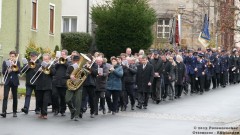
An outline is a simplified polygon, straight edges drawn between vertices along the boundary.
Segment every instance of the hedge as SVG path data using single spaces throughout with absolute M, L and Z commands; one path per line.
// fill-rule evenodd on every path
M 90 34 L 86 33 L 72 32 L 68 32 L 70 33 L 62 33 L 61 36 L 61 41 L 62 47 L 63 49 L 67 49 L 70 52 L 75 51 L 75 50 L 81 53 L 88 53 L 92 44 L 92 40 L 93 40 Z

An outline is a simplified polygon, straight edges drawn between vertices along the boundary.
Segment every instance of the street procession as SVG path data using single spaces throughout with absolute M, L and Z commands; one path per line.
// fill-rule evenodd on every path
M 240 0 L 105 0 L 0 0 L 0 135 L 80 135 L 124 135 L 190 135 L 221 134 L 227 135 L 240 134 L 240 18 Z
M 21 112 L 28 114 L 33 90 L 36 97 L 35 112 L 40 119 L 47 119 L 48 112 L 52 111 L 54 116 L 60 115 L 66 117 L 67 106 L 70 111 L 70 118 L 77 121 L 84 115 L 89 115 L 92 119 L 98 115 L 105 115 L 109 113 L 113 115 L 128 110 L 137 111 L 141 109 L 147 109 L 149 100 L 157 104 L 168 100 L 178 100 L 182 95 L 195 94 L 204 96 L 209 91 L 225 88 L 229 85 L 238 85 L 240 81 L 240 64 L 239 49 L 235 48 L 230 52 L 220 48 L 208 48 L 205 50 L 197 49 L 199 50 L 181 50 L 177 51 L 167 50 L 153 50 L 146 54 L 142 49 L 138 53 L 132 54 L 131 48 L 127 48 L 126 52 L 122 53 L 118 56 L 112 56 L 108 61 L 102 52 L 95 52 L 93 55 L 80 53 L 77 50 L 70 53 L 67 50 L 57 51 L 55 58 L 51 58 L 51 54 L 39 54 L 36 52 L 30 52 L 30 59 L 22 58 L 22 67 L 18 58 L 18 54 L 14 51 L 9 52 L 9 58 L 2 63 L 2 74 L 4 74 L 4 95 L 1 117 L 5 118 L 9 115 L 6 113 L 9 93 L 11 88 L 13 99 L 13 117 L 17 117 L 18 108 L 21 108 Z M 19 83 L 19 76 L 25 75 L 26 81 L 26 94 L 24 106 L 18 106 L 17 90 Z M 90 114 L 85 113 L 90 109 Z M 51 104 L 52 109 L 48 109 Z

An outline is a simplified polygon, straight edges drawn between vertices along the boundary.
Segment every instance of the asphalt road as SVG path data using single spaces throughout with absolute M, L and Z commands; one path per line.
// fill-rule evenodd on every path
M 130 111 L 129 109 L 125 112 L 120 112 L 114 116 L 110 114 L 103 115 L 100 113 L 94 118 L 90 118 L 89 112 L 85 113 L 83 119 L 77 122 L 70 120 L 70 115 L 68 111 L 66 117 L 58 116 L 54 116 L 50 112 L 47 120 L 38 119 L 37 115 L 31 112 L 27 115 L 18 112 L 18 118 L 13 118 L 11 114 L 7 115 L 7 119 L 1 118 L 0 121 L 0 135 L 121 135 L 125 134 L 138 135 L 185 135 L 200 134 L 204 132 L 212 132 L 212 134 L 217 134 L 217 131 L 221 131 L 224 129 L 211 129 L 214 128 L 237 128 L 240 124 L 240 84 L 212 90 L 201 95 L 188 95 L 173 101 L 166 101 L 156 105 L 150 99 L 149 105 L 147 110 L 140 110 Z M 24 101 L 23 98 L 19 100 L 19 111 Z M 12 102 L 9 100 L 8 110 L 11 111 Z M 31 109 L 34 107 L 34 99 L 33 97 Z M 223 130 L 227 132 L 227 129 Z

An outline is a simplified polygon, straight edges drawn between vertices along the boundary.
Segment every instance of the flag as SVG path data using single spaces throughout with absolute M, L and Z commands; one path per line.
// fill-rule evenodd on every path
M 171 19 L 171 23 L 170 26 L 171 26 L 170 30 L 171 28 L 170 32 L 169 41 L 171 45 L 172 43 L 175 47 L 176 44 L 179 44 L 179 29 L 178 24 L 179 26 L 178 21 L 178 19 L 174 18 Z
M 176 19 L 174 18 L 172 18 L 170 22 L 171 22 L 170 27 L 171 25 L 170 31 L 169 42 L 170 44 L 174 44 L 175 42 L 175 33 Z
M 179 36 L 180 38 L 179 31 L 179 20 L 177 18 L 176 22 L 175 31 L 175 44 L 178 44 L 179 46 Z
M 209 42 L 211 38 L 210 39 L 209 28 L 209 20 L 207 14 L 205 14 L 203 27 L 201 32 L 200 33 L 199 38 L 198 36 L 198 41 L 205 47 L 207 47 L 209 44 Z

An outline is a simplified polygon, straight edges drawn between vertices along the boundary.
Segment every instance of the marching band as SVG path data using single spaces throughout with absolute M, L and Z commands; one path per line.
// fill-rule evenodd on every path
M 56 51 L 56 58 L 51 58 L 51 54 L 39 54 L 34 51 L 30 53 L 30 59 L 22 58 L 23 67 L 20 66 L 19 55 L 14 51 L 9 52 L 9 59 L 3 61 L 2 67 L 2 71 L 4 83 L 4 95 L 1 117 L 6 118 L 7 114 L 7 106 L 9 91 L 11 90 L 13 97 L 13 117 L 17 117 L 17 103 L 18 105 L 17 91 L 19 83 L 19 76 L 25 76 L 26 80 L 26 91 L 25 102 L 21 111 L 28 115 L 32 92 L 34 92 L 36 99 L 35 108 L 35 112 L 42 119 L 47 119 L 48 111 L 48 106 L 52 104 L 52 111 L 56 117 L 59 113 L 64 117 L 68 106 L 71 113 L 70 118 L 76 121 L 80 119 L 89 107 L 90 109 L 90 117 L 93 118 L 98 115 L 101 110 L 103 114 L 110 113 L 114 115 L 120 111 L 126 111 L 129 105 L 132 112 L 136 107 L 139 109 L 147 109 L 149 97 L 157 104 L 169 100 L 181 98 L 182 94 L 197 94 L 201 95 L 210 90 L 215 90 L 220 87 L 224 88 L 228 85 L 233 85 L 240 82 L 240 62 L 239 51 L 235 48 L 230 52 L 220 48 L 209 48 L 203 51 L 199 48 L 197 51 L 191 50 L 179 50 L 175 51 L 167 50 L 154 50 L 147 54 L 142 49 L 138 53 L 132 54 L 131 48 L 127 48 L 125 53 L 121 53 L 118 57 L 112 56 L 109 64 L 103 53 L 97 52 L 93 55 L 89 54 L 84 54 L 74 51 L 69 56 L 67 50 Z M 104 106 L 107 102 L 107 108 Z

